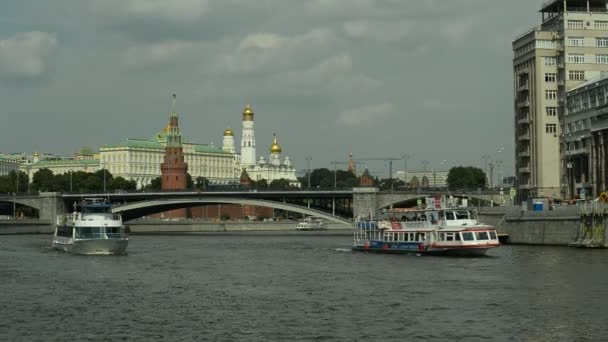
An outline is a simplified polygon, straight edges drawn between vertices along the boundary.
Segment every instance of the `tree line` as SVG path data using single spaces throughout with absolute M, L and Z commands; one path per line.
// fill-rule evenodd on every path
M 106 170 L 100 170 L 93 172 L 80 171 L 55 175 L 50 169 L 40 169 L 33 175 L 31 184 L 27 174 L 21 170 L 18 174 L 13 171 L 7 175 L 0 177 L 0 193 L 27 192 L 75 192 L 80 193 L 103 192 L 105 179 L 105 190 L 111 192 L 119 190 L 132 191 L 138 189 L 135 181 L 126 179 L 120 176 L 116 177 Z M 298 178 L 302 189 L 348 189 L 360 186 L 360 178 L 350 171 L 340 170 L 330 170 L 326 168 L 318 168 Z M 481 169 L 474 167 L 466 167 L 461 166 L 451 168 L 448 173 L 447 182 L 449 190 L 474 190 L 486 188 L 486 175 Z M 406 183 L 402 180 L 397 179 L 372 177 L 372 185 L 382 190 L 399 190 L 428 187 L 424 182 Z M 279 179 L 269 182 L 263 179 L 256 181 L 252 180 L 249 189 L 266 190 L 293 190 L 298 188 L 291 185 L 288 179 Z M 187 173 L 187 189 L 204 191 L 219 187 L 210 185 L 208 178 L 198 177 L 194 179 Z M 143 190 L 158 191 L 162 190 L 162 180 L 160 176 L 153 179 Z M 241 188 L 238 184 L 224 186 L 232 189 Z

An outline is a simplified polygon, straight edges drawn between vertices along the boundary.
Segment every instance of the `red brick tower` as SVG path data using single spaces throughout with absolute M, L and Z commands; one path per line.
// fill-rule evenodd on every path
M 181 190 L 187 189 L 187 164 L 184 158 L 181 139 L 181 134 L 179 130 L 177 113 L 175 111 L 176 94 L 173 94 L 173 100 L 172 109 L 170 115 L 169 129 L 166 136 L 166 146 L 164 160 L 161 164 L 162 191 Z M 165 217 L 172 218 L 187 218 L 188 209 L 184 208 L 169 211 L 165 213 Z

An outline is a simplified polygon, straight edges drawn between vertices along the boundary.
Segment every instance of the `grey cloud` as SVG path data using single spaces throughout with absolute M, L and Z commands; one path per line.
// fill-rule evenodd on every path
M 56 36 L 52 33 L 33 31 L 34 32 L 19 33 L 5 40 L 0 40 L 0 78 L 7 79 L 18 79 L 32 80 L 45 78 L 51 68 L 51 63 L 53 55 L 58 44 Z
M 338 115 L 337 122 L 338 124 L 346 126 L 360 126 L 375 122 L 389 116 L 393 109 L 393 104 L 386 102 L 384 103 L 366 106 L 343 111 Z

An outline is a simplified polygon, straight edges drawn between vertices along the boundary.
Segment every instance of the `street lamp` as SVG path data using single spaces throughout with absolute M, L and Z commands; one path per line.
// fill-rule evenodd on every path
M 311 179 L 311 171 L 312 173 L 311 164 L 312 158 L 311 156 L 307 156 L 306 158 L 308 171 L 307 173 L 308 183 L 308 189 L 310 189 Z
M 407 159 L 411 158 L 409 157 L 411 156 L 407 153 L 402 154 L 404 161 L 404 183 L 407 189 Z

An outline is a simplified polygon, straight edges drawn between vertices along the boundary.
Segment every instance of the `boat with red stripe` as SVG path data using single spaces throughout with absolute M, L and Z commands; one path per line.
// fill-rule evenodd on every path
M 377 219 L 359 220 L 354 221 L 354 232 L 352 249 L 358 251 L 389 253 L 413 253 L 433 255 L 483 256 L 490 249 L 500 246 L 496 229 L 491 226 L 479 223 L 476 211 L 463 205 L 453 206 L 444 206 L 445 200 L 435 202 L 435 199 L 427 199 L 427 204 L 423 207 L 408 209 L 386 209 L 379 213 Z

